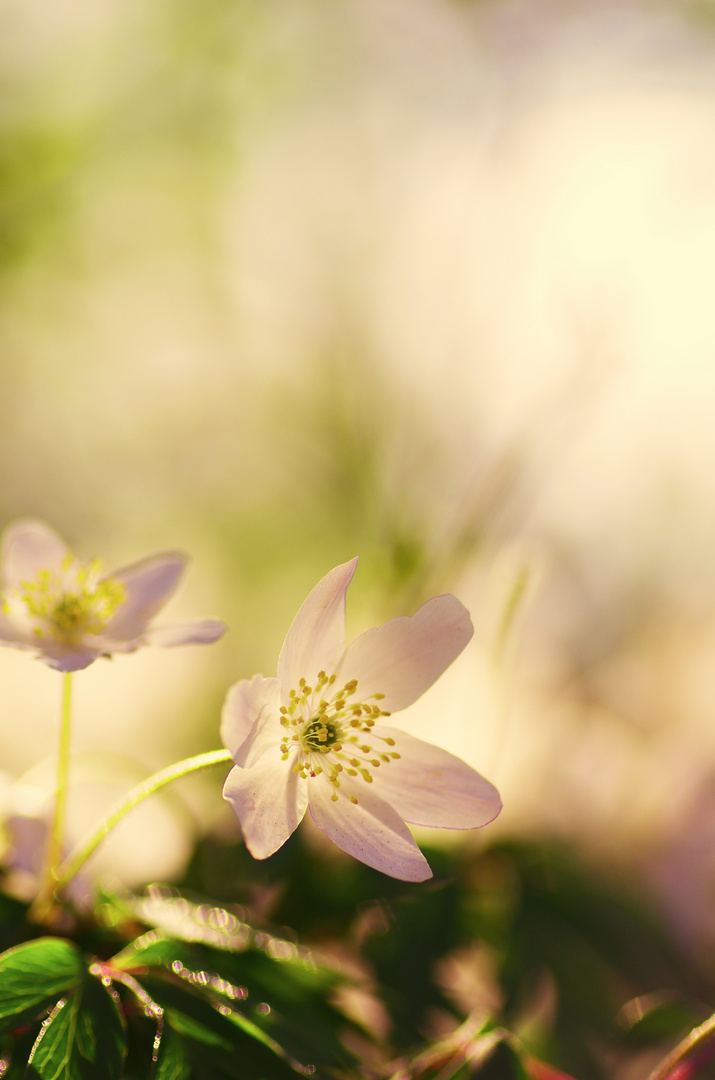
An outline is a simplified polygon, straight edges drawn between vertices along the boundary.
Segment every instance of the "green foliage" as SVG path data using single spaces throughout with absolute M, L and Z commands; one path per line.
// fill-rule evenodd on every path
M 241 1002 L 240 1022 L 254 1039 L 270 1035 L 270 1046 L 278 1045 L 297 1060 L 319 1060 L 337 1066 L 346 1066 L 353 1060 L 340 1041 L 339 1032 L 348 1022 L 330 1003 L 329 998 L 342 980 L 334 970 L 316 964 L 310 955 L 300 956 L 296 947 L 261 933 L 262 948 L 250 946 L 240 951 L 213 948 L 199 942 L 185 942 L 157 933 L 145 935 L 112 960 L 113 966 L 126 971 L 148 968 L 151 975 L 170 973 L 173 980 L 180 978 L 186 987 L 200 990 L 202 996 L 219 1005 L 225 1000 Z M 267 953 L 266 946 L 283 954 L 280 959 Z
M 157 1049 L 156 1066 L 153 1080 L 189 1080 L 192 1074 L 189 1060 L 186 1053 L 184 1041 L 179 1033 L 169 1025 L 165 1025 L 160 1037 L 159 1045 Z
M 200 847 L 188 877 L 195 896 L 207 874 L 215 891 L 234 899 L 223 906 L 198 901 L 175 889 L 151 887 L 143 897 L 101 895 L 94 913 L 75 918 L 65 911 L 67 937 L 32 937 L 37 928 L 18 922 L 19 908 L 1 906 L 15 935 L 32 938 L 0 955 L 0 1050 L 4 1080 L 286 1080 L 300 1076 L 410 1080 L 565 1080 L 607 1080 L 615 1057 L 625 1061 L 651 1047 L 664 1054 L 707 1015 L 701 1003 L 714 994 L 670 942 L 642 901 L 579 864 L 572 852 L 558 846 L 502 844 L 481 853 L 428 853 L 436 878 L 422 887 L 391 880 L 349 859 L 310 849 L 296 836 L 273 859 L 253 864 L 239 847 L 206 840 Z M 340 1004 L 349 990 L 367 1003 L 362 1022 L 350 1018 Z M 323 959 L 336 945 L 360 978 L 352 979 Z M 268 928 L 268 911 L 280 926 L 298 926 L 303 944 L 297 945 L 294 932 Z M 249 898 L 263 906 L 260 920 L 250 906 Z
M 498 980 L 505 999 L 502 1018 L 510 1029 L 526 1023 L 545 993 L 553 998 L 553 1020 L 535 1036 L 534 1048 L 583 1080 L 607 1078 L 611 1067 L 595 1048 L 620 1045 L 624 1035 L 615 1022 L 618 1012 L 629 998 L 657 987 L 677 987 L 693 998 L 703 990 L 641 899 L 630 898 L 618 884 L 586 871 L 570 852 L 555 844 L 537 846 L 511 844 L 493 848 L 471 869 L 473 888 L 467 893 L 466 924 L 473 936 L 491 944 L 499 958 Z
M 306 953 L 268 934 L 254 934 L 245 926 L 251 937 L 214 942 L 186 940 L 157 931 L 145 933 L 105 960 L 87 953 L 70 941 L 53 937 L 34 939 L 0 955 L 0 1010 L 4 1076 L 37 1080 L 114 1080 L 152 1075 L 159 1080 L 181 1080 L 195 1077 L 210 1080 L 289 1080 L 297 1075 L 323 1075 L 326 1068 L 347 1067 L 355 1060 L 340 1042 L 340 1031 L 351 1025 L 328 1000 L 342 978 Z M 184 905 L 184 930 L 189 939 L 206 930 L 205 908 L 175 897 Z M 102 944 L 107 952 L 111 940 L 100 928 L 84 926 L 77 933 L 84 943 Z M 136 929 L 136 921 L 115 927 L 115 944 L 123 937 L 124 927 Z M 236 919 L 228 912 L 210 909 L 224 924 Z M 158 918 L 164 914 L 161 902 L 153 906 Z M 101 910 L 106 911 L 110 901 L 105 896 Z
M 258 900 L 277 923 L 297 928 L 303 942 L 351 942 L 351 950 L 371 974 L 373 991 L 386 1012 L 388 1036 L 381 1053 L 409 1060 L 411 1070 L 426 1046 L 447 1053 L 441 1032 L 469 1019 L 472 1012 L 519 1036 L 499 1051 L 494 1067 L 471 1059 L 459 1068 L 479 1077 L 487 1068 L 511 1068 L 510 1054 L 554 1063 L 553 1077 L 574 1076 L 581 1080 L 611 1080 L 613 1054 L 632 1055 L 652 1046 L 666 1048 L 705 1016 L 702 1005 L 714 993 L 687 958 L 682 956 L 642 895 L 625 889 L 622 882 L 584 865 L 572 850 L 556 843 L 500 844 L 479 853 L 426 851 L 435 872 L 434 881 L 418 886 L 394 881 L 348 859 L 312 849 L 296 834 L 274 857 L 256 865 L 240 846 L 207 839 L 200 844 L 187 878 L 190 887 L 247 903 Z M 672 991 L 671 1003 L 628 1030 L 624 1008 L 631 999 L 657 988 Z M 445 974 L 452 959 L 459 958 L 463 979 L 480 987 L 472 998 L 458 993 Z M 539 1076 L 551 1076 L 541 1064 Z
M 0 1031 L 8 1031 L 38 1017 L 64 993 L 73 989 L 79 984 L 82 976 L 82 965 L 79 951 L 72 943 L 58 938 L 40 938 L 11 949 L 0 956 Z
M 73 995 L 61 999 L 44 1022 L 30 1055 L 26 1075 L 29 1080 L 55 1080 L 59 1078 L 90 1080 L 120 1080 L 125 1050 L 124 1026 L 116 993 L 112 993 L 97 980 L 85 973 L 82 982 Z

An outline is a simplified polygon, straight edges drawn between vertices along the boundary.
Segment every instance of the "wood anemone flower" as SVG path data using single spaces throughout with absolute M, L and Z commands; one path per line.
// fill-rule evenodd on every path
M 215 642 L 225 631 L 225 624 L 217 619 L 188 620 L 157 627 L 151 622 L 175 591 L 188 561 L 185 555 L 175 552 L 160 553 L 102 576 L 96 560 L 85 566 L 79 563 L 60 537 L 41 521 L 26 519 L 11 524 L 3 535 L 0 551 L 0 644 L 31 651 L 54 669 L 66 673 L 84 669 L 101 656 L 131 652 L 145 645 L 169 646 Z
M 452 594 L 428 600 L 412 617 L 396 618 L 363 634 L 345 648 L 345 594 L 358 562 L 356 558 L 330 571 L 309 594 L 292 623 L 279 656 L 277 678 L 256 677 L 236 683 L 229 692 L 222 715 L 221 736 L 235 763 L 222 792 L 237 814 L 248 850 L 258 859 L 270 856 L 288 839 L 308 809 L 317 826 L 341 848 L 364 863 L 400 880 L 423 881 L 432 873 L 405 823 L 462 830 L 480 827 L 495 819 L 502 805 L 495 787 L 459 758 L 385 723 L 391 713 L 407 708 L 429 688 L 462 651 L 474 634 L 468 612 Z

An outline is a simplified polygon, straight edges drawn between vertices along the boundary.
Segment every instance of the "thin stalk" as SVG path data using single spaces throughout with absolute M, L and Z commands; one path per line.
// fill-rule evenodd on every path
M 136 786 L 114 804 L 102 820 L 99 826 L 86 835 L 84 839 L 79 843 L 58 872 L 55 889 L 58 890 L 67 886 L 103 840 L 125 815 L 146 798 L 174 781 L 192 773 L 232 761 L 229 750 L 217 750 L 194 756 L 161 770 Z
M 60 863 L 62 856 L 63 837 L 66 814 L 71 732 L 72 678 L 72 673 L 63 673 L 62 697 L 55 805 L 49 829 L 42 884 L 36 903 L 38 909 L 50 907 L 56 891 Z

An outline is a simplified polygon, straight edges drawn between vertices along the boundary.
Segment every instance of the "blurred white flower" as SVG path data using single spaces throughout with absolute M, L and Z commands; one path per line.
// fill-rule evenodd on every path
M 169 646 L 213 642 L 223 634 L 226 626 L 218 619 L 189 620 L 162 626 L 151 626 L 151 621 L 175 591 L 187 562 L 185 555 L 174 552 L 161 553 L 119 569 L 109 576 L 100 576 L 98 561 L 82 566 L 58 535 L 42 522 L 23 519 L 9 526 L 3 536 L 0 557 L 0 582 L 3 594 L 0 609 L 0 644 L 33 651 L 51 667 L 64 673 L 84 669 L 100 656 L 133 651 L 143 645 Z
M 37 895 L 40 884 L 52 813 L 53 797 L 47 789 L 28 780 L 15 781 L 3 772 L 0 776 L 0 863 L 3 891 L 7 894 L 29 903 Z M 75 877 L 69 886 L 68 894 L 78 908 L 83 909 L 90 906 L 94 889 L 83 871 Z
M 225 780 L 224 795 L 239 819 L 248 849 L 258 859 L 275 853 L 300 823 L 308 807 L 316 825 L 342 849 L 370 866 L 399 879 L 421 882 L 432 875 L 406 824 L 460 829 L 477 828 L 496 818 L 502 803 L 494 786 L 452 754 L 383 724 L 383 717 L 407 707 L 425 692 L 462 651 L 474 633 L 467 610 L 453 595 L 438 596 L 421 607 L 413 617 L 396 618 L 361 635 L 345 649 L 345 594 L 358 562 L 356 558 L 328 573 L 311 592 L 294 619 L 279 656 L 277 678 L 256 677 L 241 681 L 230 690 L 223 710 L 221 734 L 237 765 Z

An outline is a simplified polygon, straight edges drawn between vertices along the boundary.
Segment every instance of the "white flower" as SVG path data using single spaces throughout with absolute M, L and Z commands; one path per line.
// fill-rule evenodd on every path
M 494 820 L 502 805 L 495 787 L 454 755 L 386 725 L 383 718 L 412 704 L 441 675 L 468 643 L 474 631 L 467 611 L 453 595 L 438 596 L 421 607 L 413 617 L 396 618 L 361 635 L 345 649 L 345 594 L 358 562 L 356 558 L 328 573 L 311 592 L 292 623 L 279 657 L 277 678 L 255 677 L 232 686 L 223 709 L 221 735 L 236 764 L 228 776 L 223 793 L 237 814 L 247 847 L 256 859 L 273 854 L 297 827 L 308 808 L 317 826 L 344 850 L 366 864 L 401 880 L 422 881 L 432 873 L 405 823 L 469 830 Z
M 187 563 L 185 555 L 173 552 L 159 554 L 119 569 L 110 576 L 100 576 L 97 560 L 84 567 L 79 563 L 58 535 L 42 522 L 23 519 L 10 525 L 3 535 L 0 556 L 0 644 L 33 651 L 52 668 L 67 673 L 85 668 L 99 657 L 119 652 L 130 652 L 149 644 L 165 646 L 213 642 L 221 636 L 226 626 L 218 619 L 190 620 L 163 626 L 151 626 L 151 621 L 175 591 Z

